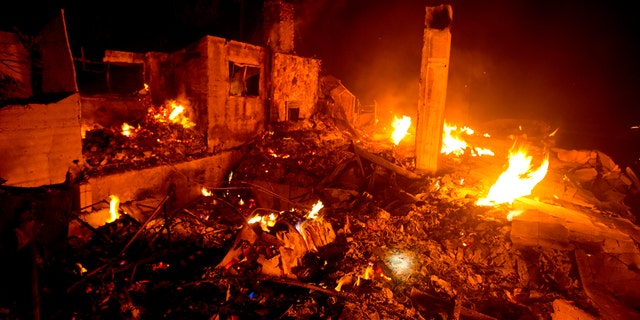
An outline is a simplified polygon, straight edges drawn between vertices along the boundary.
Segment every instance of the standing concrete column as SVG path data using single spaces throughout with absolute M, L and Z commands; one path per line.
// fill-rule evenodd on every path
M 452 9 L 450 5 L 442 5 L 433 7 L 426 7 L 426 14 L 420 78 L 419 99 L 416 127 L 416 171 L 432 175 L 438 170 L 438 162 L 442 141 L 442 134 L 444 122 L 444 115 L 448 76 L 448 68 L 450 56 L 451 38 L 450 27 L 452 19 Z

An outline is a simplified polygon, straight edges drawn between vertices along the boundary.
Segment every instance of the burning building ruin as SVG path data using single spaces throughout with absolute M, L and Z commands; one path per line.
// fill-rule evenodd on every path
M 268 1 L 265 5 L 266 47 L 207 35 L 179 51 L 137 53 L 109 50 L 99 62 L 69 55 L 62 12 L 39 36 L 42 67 L 41 80 L 23 79 L 1 109 L 2 145 L 9 156 L 0 162 L 4 229 L 28 230 L 10 220 L 22 203 L 29 203 L 40 248 L 33 251 L 38 262 L 19 261 L 36 269 L 8 293 L 15 304 L 0 309 L 7 317 L 41 314 L 49 318 L 127 318 L 226 319 L 267 318 L 296 319 L 542 319 L 627 319 L 639 315 L 638 292 L 628 284 L 637 282 L 639 261 L 637 215 L 628 204 L 638 193 L 640 183 L 631 169 L 618 167 L 610 157 L 596 150 L 565 150 L 553 146 L 554 131 L 543 123 L 511 120 L 472 129 L 449 124 L 442 117 L 444 102 L 445 83 L 427 85 L 418 124 L 406 115 L 397 115 L 391 130 L 375 123 L 375 108 L 366 110 L 337 79 L 321 75 L 321 61 L 293 54 L 292 8 L 284 1 Z M 451 7 L 427 7 L 427 29 L 437 26 L 439 33 L 451 23 Z M 427 51 L 423 76 L 429 81 L 445 67 L 441 58 L 434 67 Z M 431 174 L 420 174 L 419 151 L 432 158 L 427 170 L 437 167 Z M 12 50 L 22 50 L 15 34 L 6 34 Z M 428 137 L 415 127 L 431 117 Z M 449 20 L 434 19 L 434 11 L 444 14 Z M 427 151 L 417 149 L 429 140 Z

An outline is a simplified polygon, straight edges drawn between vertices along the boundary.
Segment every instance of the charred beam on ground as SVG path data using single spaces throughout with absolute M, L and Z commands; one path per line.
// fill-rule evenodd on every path
M 419 179 L 422 177 L 417 174 L 406 169 L 389 162 L 383 158 L 376 155 L 370 153 L 362 149 L 354 144 L 353 147 L 356 154 L 360 157 L 379 165 L 384 168 L 404 177 L 410 179 Z

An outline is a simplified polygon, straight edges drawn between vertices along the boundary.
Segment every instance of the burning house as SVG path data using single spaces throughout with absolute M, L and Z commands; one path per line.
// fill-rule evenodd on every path
M 9 318 L 222 319 L 631 319 L 640 316 L 638 281 L 640 260 L 638 214 L 631 205 L 640 193 L 640 182 L 631 169 L 621 167 L 599 150 L 565 150 L 554 146 L 554 129 L 542 122 L 506 119 L 473 129 L 448 123 L 444 118 L 452 18 L 451 6 L 426 7 L 417 119 L 398 114 L 388 128 L 377 123 L 376 106 L 365 106 L 335 77 L 323 75 L 321 60 L 294 54 L 293 5 L 278 0 L 264 2 L 264 46 L 207 35 L 177 51 L 139 53 L 107 49 L 101 61 L 71 56 L 63 11 L 33 36 L 0 31 L 0 54 L 22 57 L 0 65 L 3 87 L 0 98 L 0 145 L 5 155 L 0 162 L 3 246 L 4 264 L 1 315 Z

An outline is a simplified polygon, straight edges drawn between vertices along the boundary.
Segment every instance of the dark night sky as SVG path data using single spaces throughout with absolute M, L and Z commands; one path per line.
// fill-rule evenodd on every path
M 452 43 L 447 102 L 447 118 L 462 125 L 502 118 L 540 119 L 560 128 L 560 147 L 597 148 L 615 157 L 628 157 L 628 153 L 640 154 L 640 138 L 628 128 L 640 124 L 640 102 L 637 94 L 640 88 L 640 15 L 631 2 L 609 1 L 605 4 L 573 0 L 512 1 L 502 0 L 436 2 L 416 0 L 392 1 L 343 0 L 339 1 L 312 1 L 300 10 L 300 35 L 297 47 L 302 54 L 312 54 L 323 60 L 326 68 L 340 79 L 362 99 L 375 99 L 380 105 L 395 113 L 415 114 L 424 18 L 426 5 L 451 4 L 453 9 Z
M 640 51 L 639 14 L 628 5 L 601 5 L 578 1 L 523 1 L 490 0 L 486 1 L 449 1 L 453 8 L 452 47 L 447 108 L 464 110 L 473 119 L 491 119 L 497 117 L 539 117 L 563 124 L 579 119 L 593 126 L 607 117 L 612 121 L 637 121 L 639 114 L 635 94 L 640 83 Z M 401 109 L 405 105 L 416 104 L 410 95 L 417 97 L 417 82 L 419 72 L 425 4 L 437 4 L 441 2 L 410 0 L 398 2 L 390 0 L 379 1 L 351 0 L 347 1 L 326 1 L 327 5 L 309 14 L 297 47 L 304 54 L 314 54 L 325 62 L 325 66 L 364 98 L 371 96 Z
M 611 154 L 613 149 L 629 149 L 640 154 L 640 143 L 628 129 L 633 125 L 640 125 L 638 94 L 640 87 L 640 15 L 631 1 L 614 0 L 598 3 L 574 0 L 475 0 L 454 0 L 446 2 L 427 0 L 292 0 L 296 6 L 296 52 L 301 55 L 321 59 L 326 72 L 336 76 L 366 104 L 375 99 L 386 113 L 415 115 L 425 11 L 427 5 L 451 4 L 453 9 L 452 44 L 447 103 L 447 118 L 468 125 L 501 118 L 521 118 L 546 120 L 566 134 L 565 139 L 579 148 L 599 148 Z M 255 43 L 260 41 L 261 0 L 143 0 L 133 1 L 23 0 L 26 7 L 34 7 L 33 3 L 45 3 L 44 7 L 64 6 L 74 55 L 81 44 L 87 51 L 109 49 L 137 51 L 174 50 L 206 34 Z

